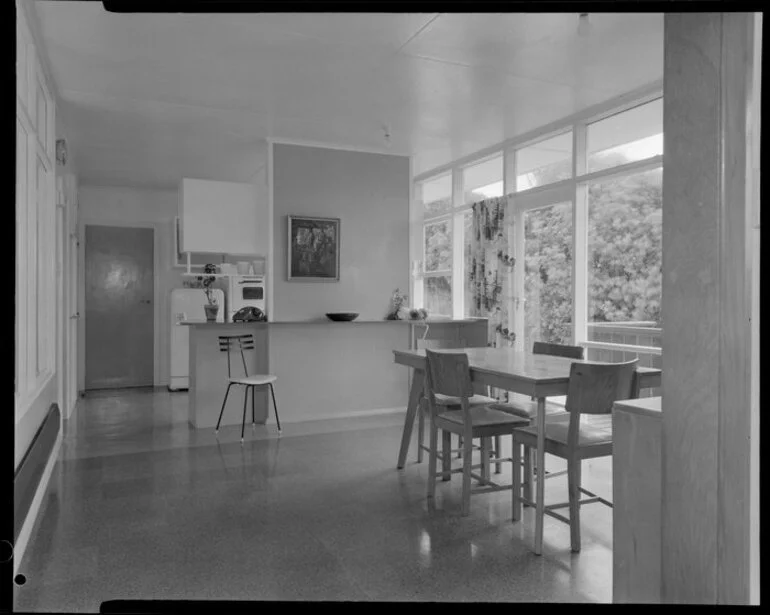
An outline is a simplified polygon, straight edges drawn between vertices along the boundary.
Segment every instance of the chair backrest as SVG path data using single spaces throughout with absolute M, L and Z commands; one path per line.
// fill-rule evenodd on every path
M 244 372 L 244 376 L 248 376 L 244 353 L 243 350 L 252 350 L 255 348 L 254 343 L 254 338 L 252 334 L 247 334 L 243 335 L 218 336 L 220 351 L 227 352 L 228 379 L 231 377 L 231 370 L 230 353 L 240 351 Z
M 541 354 L 564 357 L 574 359 L 580 360 L 584 359 L 584 347 L 578 346 L 568 345 L 535 341 L 533 344 L 533 354 Z
M 437 352 L 426 348 L 426 391 L 431 402 L 434 394 L 438 394 L 463 398 L 468 398 L 474 395 L 467 354 L 459 352 Z
M 571 367 L 566 404 L 566 410 L 572 414 L 606 414 L 611 413 L 614 402 L 619 400 L 630 399 L 634 396 L 636 385 L 636 379 L 635 375 L 638 358 L 630 361 L 619 363 L 572 363 Z

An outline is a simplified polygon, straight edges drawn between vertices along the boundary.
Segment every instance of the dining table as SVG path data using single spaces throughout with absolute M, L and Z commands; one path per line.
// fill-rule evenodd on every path
M 436 350 L 436 352 L 464 352 L 468 357 L 471 379 L 475 387 L 493 387 L 525 395 L 537 400 L 538 408 L 536 421 L 537 435 L 536 467 L 538 471 L 538 478 L 535 482 L 537 508 L 534 552 L 542 554 L 544 491 L 544 481 L 539 478 L 545 475 L 545 403 L 547 397 L 567 395 L 571 363 L 589 361 L 521 351 L 510 347 L 478 347 L 470 348 Z M 397 468 L 402 469 L 405 464 L 419 403 L 423 395 L 426 360 L 425 349 L 393 350 L 395 363 L 409 367 L 413 370 L 404 425 L 398 458 Z M 661 369 L 639 366 L 636 370 L 636 390 L 661 386 Z

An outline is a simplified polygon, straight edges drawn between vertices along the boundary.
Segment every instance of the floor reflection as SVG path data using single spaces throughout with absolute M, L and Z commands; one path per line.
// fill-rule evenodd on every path
M 469 517 L 461 517 L 461 480 L 438 481 L 435 500 L 426 499 L 427 461 L 416 465 L 413 453 L 402 472 L 394 469 L 404 417 L 395 415 L 286 424 L 279 439 L 272 424 L 252 427 L 241 446 L 239 429 L 192 429 L 187 420 L 186 394 L 156 390 L 88 394 L 65 427 L 62 451 L 37 525 L 20 569 L 31 581 L 14 592 L 16 611 L 98 611 L 100 600 L 120 598 L 165 598 L 275 600 L 385 600 L 394 601 L 609 602 L 611 597 L 611 514 L 601 506 L 582 510 L 583 553 L 570 553 L 569 527 L 546 517 L 544 555 L 533 555 L 534 511 L 525 508 L 521 522 L 510 521 L 511 497 L 507 491 L 473 496 Z M 599 493 L 611 493 L 606 466 L 584 466 L 584 486 Z M 547 481 L 547 503 L 566 500 L 566 477 Z M 510 481 L 510 469 L 505 469 L 498 482 Z

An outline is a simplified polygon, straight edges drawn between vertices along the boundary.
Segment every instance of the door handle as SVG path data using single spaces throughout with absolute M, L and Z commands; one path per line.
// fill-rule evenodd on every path
M 80 315 L 79 312 L 74 313 L 76 314 L 70 316 L 70 319 L 78 319 Z
M 140 303 L 146 304 L 150 304 L 151 302 L 151 300 L 140 300 Z

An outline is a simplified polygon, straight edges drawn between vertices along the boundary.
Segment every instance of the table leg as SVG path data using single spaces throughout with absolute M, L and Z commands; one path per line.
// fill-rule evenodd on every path
M 536 501 L 535 553 L 539 555 L 542 554 L 544 514 L 545 460 L 545 398 L 540 396 L 537 400 L 538 405 L 537 418 L 537 437 L 536 466 L 537 470 L 536 485 L 537 496 Z
M 397 468 L 401 469 L 404 467 L 412 434 L 413 427 L 418 405 L 423 392 L 424 370 L 414 369 L 412 379 L 402 438 L 398 459 Z

